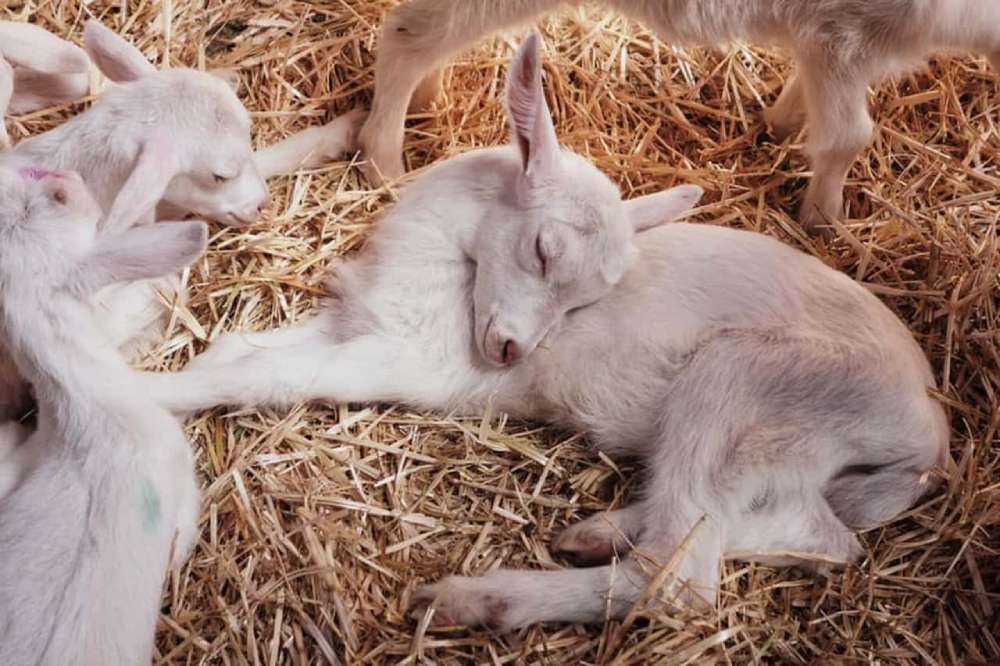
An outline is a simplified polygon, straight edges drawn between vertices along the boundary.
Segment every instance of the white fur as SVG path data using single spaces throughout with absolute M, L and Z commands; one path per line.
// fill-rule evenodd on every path
M 86 94 L 89 88 L 89 59 L 81 49 L 31 23 L 0 21 L 0 60 L 7 63 L 6 68 L 0 61 L 0 118 L 8 113 L 26 113 L 51 105 L 78 99 Z M 8 81 L 12 91 L 5 100 L 3 90 Z M 0 143 L 6 138 L 0 126 Z
M 189 445 L 176 418 L 145 397 L 135 375 L 115 348 L 107 344 L 85 297 L 91 290 L 114 281 L 147 278 L 179 270 L 203 252 L 208 237 L 203 223 L 179 223 L 139 227 L 116 234 L 95 234 L 102 211 L 76 173 L 19 172 L 0 166 L 0 329 L 22 374 L 34 385 L 38 404 L 37 426 L 31 435 L 14 425 L 5 425 L 0 453 L 0 664 L 149 664 L 167 565 L 182 563 L 196 538 L 199 498 Z
M 445 412 L 478 413 L 490 408 L 587 432 L 594 446 L 608 453 L 638 455 L 649 465 L 648 482 L 636 505 L 570 529 L 555 547 L 600 567 L 539 572 L 495 571 L 482 578 L 450 578 L 417 594 L 418 605 L 435 601 L 439 623 L 488 623 L 503 630 L 539 621 L 594 621 L 624 614 L 639 598 L 650 576 L 628 545 L 664 566 L 677 555 L 667 590 L 686 580 L 697 592 L 683 597 L 715 599 L 720 556 L 727 554 L 777 563 L 800 560 L 803 553 L 838 562 L 852 561 L 862 551 L 851 529 L 893 518 L 929 488 L 925 474 L 947 456 L 948 429 L 942 408 L 926 394 L 935 383 L 928 363 L 903 324 L 868 291 L 819 261 L 766 236 L 707 225 L 663 224 L 697 201 L 697 188 L 679 188 L 624 203 L 613 184 L 584 159 L 557 147 L 542 94 L 537 38 L 523 45 L 512 67 L 507 97 L 514 147 L 473 151 L 442 163 L 411 183 L 389 215 L 377 224 L 362 254 L 337 267 L 326 306 L 305 324 L 271 332 L 226 334 L 179 375 L 148 375 L 148 389 L 173 410 L 186 411 L 222 403 L 269 404 L 319 398 L 348 402 L 397 401 Z M 616 550 L 624 557 L 616 568 L 606 564 Z
M 866 86 L 890 74 L 913 66 L 935 50 L 955 49 L 987 54 L 993 64 L 1000 64 L 1000 3 L 977 0 L 605 0 L 607 4 L 655 29 L 662 37 L 683 44 L 718 44 L 744 38 L 788 47 L 797 62 L 797 72 L 788 82 L 773 108 L 764 114 L 780 138 L 796 133 L 806 121 L 810 127 L 807 148 L 814 173 L 799 216 L 810 229 L 843 215 L 842 192 L 846 174 L 858 152 L 868 143 L 873 125 L 866 107 Z M 476 43 L 489 34 L 531 20 L 562 5 L 580 5 L 584 0 L 465 0 L 413 0 L 397 6 L 387 14 L 379 46 L 372 111 L 359 137 L 371 177 L 397 177 L 405 171 L 402 163 L 403 121 L 409 103 L 419 107 L 434 99 L 440 86 L 440 69 L 451 55 Z
M 364 116 L 362 110 L 355 110 L 336 118 L 326 125 L 305 129 L 271 146 L 258 150 L 254 156 L 259 171 L 265 178 L 302 169 L 316 168 L 339 158 L 346 152 L 354 150 L 357 129 Z
M 14 69 L 0 53 L 0 151 L 7 150 L 10 146 L 10 139 L 3 119 L 10 104 L 13 95 L 14 77 Z

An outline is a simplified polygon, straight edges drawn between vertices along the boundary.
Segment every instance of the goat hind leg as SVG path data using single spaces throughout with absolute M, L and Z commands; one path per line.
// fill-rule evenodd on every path
M 775 103 L 771 107 L 764 109 L 764 117 L 776 138 L 781 141 L 795 135 L 804 125 L 806 118 L 806 112 L 803 85 L 799 74 L 793 74 L 786 82 Z
M 411 601 L 412 614 L 419 617 L 430 607 L 436 612 L 431 621 L 437 625 L 484 625 L 503 632 L 542 622 L 592 623 L 624 616 L 642 599 L 653 580 L 661 584 L 659 589 L 651 591 L 648 597 L 653 604 L 664 592 L 670 601 L 703 607 L 706 600 L 716 598 L 721 543 L 701 533 L 693 535 L 693 547 L 678 540 L 640 542 L 634 552 L 615 565 L 549 571 L 495 570 L 479 577 L 451 576 L 419 589 Z M 672 569 L 665 571 L 675 552 L 680 556 Z M 639 554 L 652 561 L 647 565 L 640 560 Z M 679 546 L 686 550 L 678 553 Z
M 444 67 L 435 67 L 431 73 L 423 77 L 412 94 L 408 109 L 412 112 L 424 110 L 428 108 L 440 97 L 443 87 L 444 71 Z
M 859 558 L 864 552 L 855 534 L 836 516 L 826 500 L 812 489 L 801 488 L 775 495 L 766 506 L 740 514 L 736 519 L 732 519 L 726 531 L 725 554 L 727 558 L 759 562 L 769 566 L 796 566 L 813 571 L 819 571 L 853 562 Z
M 722 542 L 719 522 L 705 515 L 687 498 L 674 494 L 676 502 L 668 506 L 649 497 L 621 512 L 613 512 L 615 520 L 636 530 L 641 522 L 642 532 L 633 550 L 617 564 L 550 571 L 494 570 L 480 577 L 451 576 L 417 591 L 412 603 L 418 616 L 429 607 L 435 608 L 434 623 L 441 625 L 486 625 L 503 632 L 541 622 L 593 622 L 623 617 L 646 595 L 652 604 L 665 597 L 671 602 L 702 607 L 715 601 L 718 589 Z M 598 516 L 586 522 L 593 528 Z M 659 588 L 647 590 L 652 583 Z
M 548 571 L 498 569 L 478 577 L 450 576 L 419 589 L 411 600 L 411 614 L 419 618 L 430 608 L 435 609 L 431 621 L 435 626 L 469 626 L 482 625 L 503 632 L 542 622 L 592 623 L 601 621 L 607 617 L 622 617 L 641 596 L 646 581 L 635 562 L 629 560 L 616 567 L 608 566 Z

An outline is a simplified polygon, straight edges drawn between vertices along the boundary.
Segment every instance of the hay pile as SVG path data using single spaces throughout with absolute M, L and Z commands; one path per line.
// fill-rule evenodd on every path
M 266 664 L 435 662 L 440 663 L 1000 663 L 1000 302 L 1000 252 L 996 222 L 1000 209 L 1000 135 L 996 73 L 973 58 L 938 59 L 924 72 L 879 86 L 872 103 L 881 130 L 848 179 L 850 218 L 835 243 L 809 240 L 793 219 L 807 167 L 800 143 L 774 144 L 760 118 L 760 103 L 772 101 L 789 69 L 786 58 L 753 47 L 722 52 L 676 50 L 613 14 L 595 8 L 544 22 L 548 97 L 564 144 L 588 156 L 633 196 L 679 182 L 698 182 L 708 193 L 697 220 L 772 233 L 870 285 L 908 324 L 934 364 L 951 417 L 957 471 L 943 490 L 890 526 L 865 533 L 868 559 L 833 578 L 816 580 L 796 572 L 728 562 L 720 615 L 679 618 L 654 610 L 632 625 L 535 627 L 505 638 L 482 631 L 420 632 L 404 611 L 417 583 L 451 572 L 478 573 L 494 565 L 554 567 L 546 545 L 562 526 L 625 500 L 635 486 L 633 469 L 591 454 L 581 439 L 498 418 L 463 420 L 411 412 L 396 406 L 301 405 L 291 410 L 206 413 L 189 423 L 205 493 L 201 540 L 189 562 L 167 584 L 157 650 L 159 663 Z M 84 20 L 93 15 L 127 36 L 159 63 L 240 67 L 258 146 L 369 101 L 376 33 L 389 2 L 382 0 L 268 1 L 6 0 L 0 18 L 29 19 L 78 42 Z M 190 313 L 179 312 L 168 341 L 146 366 L 178 368 L 220 330 L 282 326 L 302 318 L 317 301 L 324 268 L 337 256 L 359 247 L 394 191 L 371 191 L 348 162 L 272 181 L 273 205 L 262 225 L 245 232 L 215 227 L 210 253 L 192 270 Z M 506 137 L 498 95 L 511 40 L 497 39 L 460 58 L 446 77 L 446 96 L 433 111 L 413 117 L 407 141 L 409 165 L 415 168 Z M 14 138 L 41 132 L 83 106 L 76 105 L 13 119 Z

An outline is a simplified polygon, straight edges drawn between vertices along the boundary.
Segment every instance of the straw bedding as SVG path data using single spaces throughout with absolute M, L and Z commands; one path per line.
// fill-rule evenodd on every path
M 212 411 L 189 421 L 204 491 L 201 539 L 190 561 L 167 581 L 157 642 L 158 664 L 463 663 L 1000 663 L 1000 303 L 998 83 L 984 61 L 969 57 L 937 58 L 922 72 L 877 86 L 871 104 L 880 129 L 848 178 L 849 217 L 833 243 L 807 238 L 793 218 L 807 167 L 800 142 L 775 143 L 760 120 L 760 104 L 772 101 L 790 68 L 782 54 L 741 46 L 725 51 L 677 50 L 610 12 L 594 8 L 550 18 L 540 26 L 546 40 L 547 95 L 563 142 L 589 157 L 633 196 L 680 182 L 697 182 L 708 192 L 695 220 L 773 234 L 871 286 L 908 325 L 933 362 L 953 425 L 952 446 L 957 468 L 940 490 L 893 524 L 863 534 L 869 554 L 859 565 L 827 578 L 727 562 L 719 614 L 684 617 L 654 607 L 624 626 L 539 626 L 503 638 L 482 630 L 429 631 L 406 617 L 405 608 L 417 583 L 449 573 L 478 573 L 494 566 L 554 567 L 546 545 L 562 526 L 627 500 L 638 484 L 634 466 L 594 455 L 580 436 L 508 421 L 497 413 L 470 420 L 409 411 L 398 406 L 303 404 L 290 410 Z M 94 15 L 132 40 L 158 64 L 241 68 L 244 101 L 255 117 L 254 140 L 259 147 L 370 101 L 377 30 L 389 1 L 5 0 L 0 17 L 30 20 L 79 42 L 83 20 Z M 349 161 L 271 181 L 273 204 L 262 223 L 248 231 L 215 227 L 211 250 L 190 273 L 191 304 L 176 312 L 168 340 L 144 366 L 177 369 L 223 329 L 280 327 L 308 315 L 322 291 L 323 269 L 359 247 L 398 187 L 371 190 Z M 445 96 L 431 111 L 412 116 L 406 146 L 411 169 L 506 139 L 499 94 L 514 35 L 491 41 L 460 57 L 446 75 Z M 14 138 L 42 132 L 86 105 L 72 105 L 12 119 Z

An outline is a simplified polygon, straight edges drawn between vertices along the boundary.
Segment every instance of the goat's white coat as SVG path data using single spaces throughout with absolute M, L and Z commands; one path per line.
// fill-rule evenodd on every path
M 148 375 L 149 389 L 174 410 L 186 411 L 223 403 L 272 405 L 322 397 L 344 402 L 395 401 L 446 412 L 480 413 L 489 408 L 588 432 L 595 447 L 610 454 L 638 454 L 650 468 L 642 499 L 622 511 L 582 522 L 556 540 L 557 549 L 605 566 L 557 571 L 494 571 L 481 578 L 450 578 L 419 593 L 417 602 L 436 600 L 437 622 L 486 623 L 504 630 L 543 620 L 592 621 L 624 614 L 639 597 L 648 579 L 627 544 L 665 564 L 694 528 L 687 551 L 673 572 L 709 600 L 715 597 L 720 555 L 731 554 L 778 563 L 797 560 L 775 552 L 809 553 L 827 560 L 851 562 L 861 551 L 852 529 L 893 518 L 928 489 L 927 472 L 947 459 L 948 428 L 942 408 L 926 394 L 935 383 L 927 361 L 903 324 L 866 289 L 820 262 L 767 236 L 706 225 L 662 224 L 694 204 L 698 192 L 684 187 L 624 203 L 609 180 L 579 156 L 558 149 L 544 104 L 536 39 L 530 38 L 513 64 L 507 96 L 515 147 L 473 151 L 442 163 L 413 181 L 370 237 L 364 252 L 336 267 L 328 303 L 312 320 L 283 330 L 225 334 L 179 375 Z M 625 557 L 616 567 L 606 564 L 617 547 Z
M 3 119 L 10 104 L 13 95 L 14 79 L 14 70 L 11 66 L 0 53 L 0 150 L 5 150 L 9 148 L 10 142 L 5 123 Z
M 716 45 L 742 39 L 788 47 L 797 63 L 797 73 L 788 80 L 774 107 L 764 113 L 780 139 L 797 132 L 808 118 L 809 132 L 807 149 L 814 172 L 800 213 L 804 223 L 811 227 L 842 215 L 842 193 L 845 177 L 857 153 L 869 142 L 873 125 L 867 110 L 867 85 L 886 76 L 912 67 L 936 50 L 961 50 L 987 54 L 996 67 L 1000 62 L 1000 3 L 977 0 L 606 0 L 606 4 L 654 29 L 661 37 L 679 44 Z M 376 66 L 376 93 L 371 112 L 359 138 L 372 177 L 401 175 L 404 169 L 401 157 L 404 119 L 408 104 L 422 106 L 435 98 L 440 86 L 440 69 L 449 57 L 496 31 L 524 23 L 562 5 L 580 6 L 584 0 L 509 0 L 501 3 L 487 0 L 413 0 L 394 7 L 385 17 Z
M 23 375 L 35 386 L 38 405 L 37 426 L 31 434 L 11 422 L 0 428 L 0 588 L 0 664 L 146 664 L 150 662 L 164 574 L 170 562 L 182 562 L 196 538 L 199 498 L 189 446 L 179 421 L 143 394 L 134 374 L 95 323 L 92 309 L 82 297 L 90 289 L 111 280 L 145 278 L 182 268 L 203 252 L 208 236 L 202 223 L 178 223 L 131 229 L 120 234 L 95 236 L 101 212 L 78 175 L 66 173 L 35 178 L 0 166 L 0 328 Z

